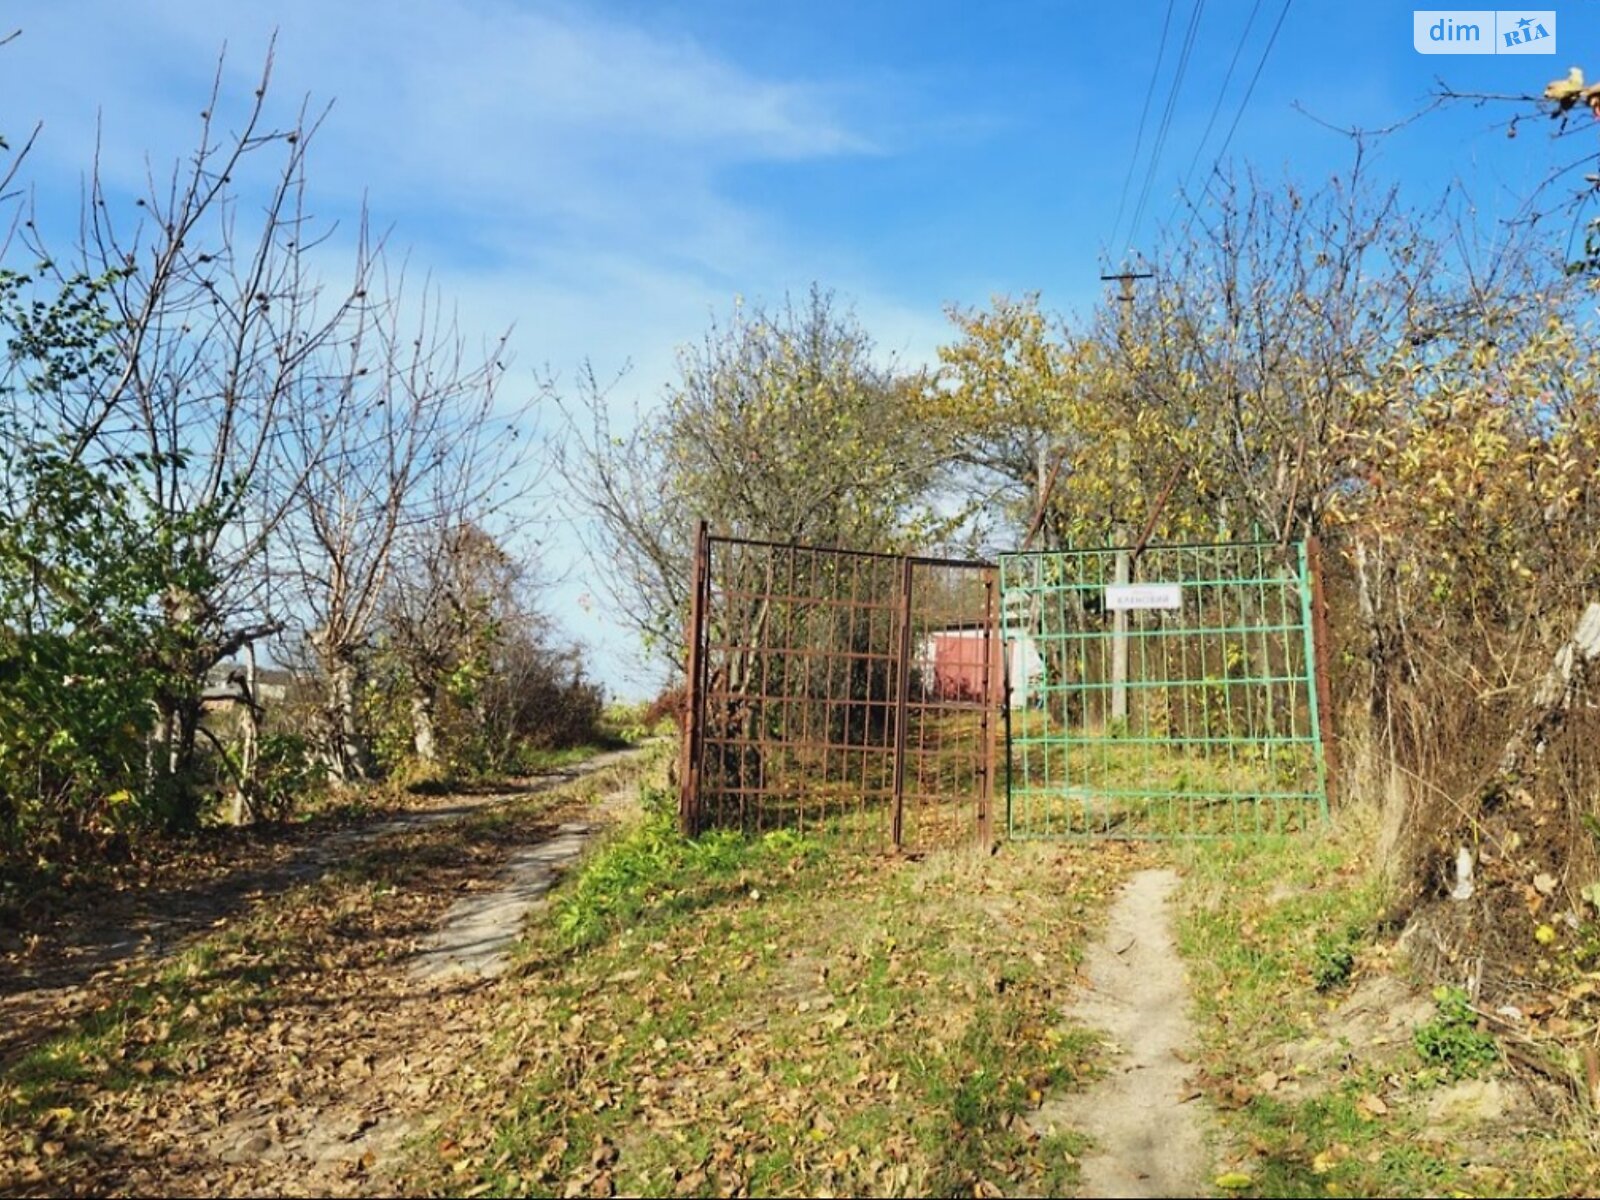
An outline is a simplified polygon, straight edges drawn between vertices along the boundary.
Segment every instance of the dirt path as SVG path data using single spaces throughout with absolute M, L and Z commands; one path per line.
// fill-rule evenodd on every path
M 1085 1092 L 1051 1104 L 1039 1114 L 1046 1123 L 1069 1125 L 1089 1135 L 1095 1147 L 1083 1161 L 1083 1195 L 1105 1197 L 1192 1196 L 1208 1191 L 1210 1167 L 1199 1100 L 1187 1100 L 1190 1069 L 1182 1056 L 1192 1042 L 1187 977 L 1173 940 L 1168 902 L 1179 881 L 1173 870 L 1143 870 L 1132 877 L 1113 906 L 1105 936 L 1088 951 L 1084 966 L 1089 987 L 1071 1011 L 1073 1018 L 1108 1035 L 1114 1057 L 1109 1074 Z
M 460 1075 L 498 1027 L 499 996 L 491 986 L 510 966 L 510 953 L 531 914 L 597 835 L 619 818 L 636 797 L 637 786 L 622 786 L 585 811 L 586 820 L 563 822 L 537 843 L 512 852 L 495 876 L 464 881 L 471 890 L 449 907 L 407 961 L 369 976 L 369 985 L 382 994 L 381 1020 L 347 1020 L 348 1037 L 334 1066 L 298 1095 L 291 1110 L 269 1094 L 198 1138 L 196 1165 L 209 1159 L 228 1174 L 201 1179 L 229 1178 L 249 1193 L 290 1195 L 385 1194 L 406 1143 L 430 1132 L 439 1123 L 439 1097 L 454 1090 Z M 605 758 L 604 767 L 638 756 L 632 751 Z M 341 1021 L 334 1011 L 318 1018 L 325 1026 Z
M 488 890 L 459 899 L 446 914 L 438 929 L 428 938 L 410 968 L 413 977 L 423 982 L 436 983 L 456 979 L 496 978 L 510 965 L 509 950 L 520 936 L 528 914 L 556 884 L 564 872 L 574 865 L 597 833 L 612 822 L 633 799 L 634 789 L 624 788 L 612 793 L 598 806 L 591 820 L 561 824 L 553 838 L 515 853 Z
M 143 961 L 164 958 L 183 949 L 190 941 L 246 914 L 259 903 L 296 885 L 313 881 L 353 855 L 383 839 L 463 819 L 480 810 L 526 796 L 547 792 L 639 755 L 638 749 L 603 753 L 567 769 L 526 780 L 513 788 L 442 796 L 435 803 L 368 820 L 316 836 L 300 836 L 296 830 L 284 841 L 243 842 L 238 869 L 223 870 L 198 883 L 188 878 L 102 897 L 82 911 L 68 910 L 44 934 L 41 952 L 7 955 L 0 968 L 0 1068 L 78 1012 L 92 995 L 94 980 Z
M 509 982 L 497 979 L 532 907 L 598 831 L 636 794 L 630 766 L 643 750 L 601 756 L 538 787 L 384 820 L 325 840 L 283 873 L 281 886 L 314 881 L 358 849 L 379 873 L 329 875 L 314 891 L 300 891 L 238 917 L 247 930 L 195 984 L 200 1001 L 180 1016 L 166 1009 L 142 1017 L 128 1035 L 128 1061 L 161 1050 L 163 1022 L 189 1017 L 209 1031 L 151 1066 L 148 1083 L 105 1089 L 89 1078 L 48 1102 L 74 1114 L 63 1128 L 46 1117 L 38 1144 L 56 1138 L 56 1149 L 0 1152 L 0 1194 L 303 1195 L 387 1194 L 405 1143 L 428 1133 L 441 1111 L 491 1084 L 480 1073 L 484 1046 L 499 1027 Z M 82 1009 L 96 1013 L 163 960 L 148 954 L 75 989 Z M 249 970 L 271 941 L 281 945 L 268 992 L 238 1008 L 223 1002 L 228 974 Z M 608 767 L 620 768 L 612 791 L 597 804 L 590 783 L 567 786 Z M 488 806 L 528 798 L 530 791 L 548 794 L 481 820 L 465 819 Z M 51 1009 L 44 1034 L 64 1027 Z M 11 1136 L 0 1123 L 0 1144 Z

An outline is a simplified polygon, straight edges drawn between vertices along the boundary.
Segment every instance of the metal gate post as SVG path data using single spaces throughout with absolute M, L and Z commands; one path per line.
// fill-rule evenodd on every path
M 993 818 L 992 814 L 996 765 L 997 691 L 1003 706 L 1007 701 L 1003 687 L 997 688 L 997 684 L 1003 677 L 1003 641 L 999 633 L 999 606 L 996 594 L 996 580 L 992 571 L 985 574 L 985 593 L 984 672 L 981 693 L 981 731 L 984 741 L 985 765 L 978 800 L 978 836 L 981 844 L 987 846 L 993 842 Z
M 1327 656 L 1332 653 L 1322 572 L 1321 546 L 1319 537 L 1312 533 L 1305 542 L 1306 566 L 1310 576 L 1312 637 L 1315 661 L 1314 674 L 1319 726 L 1329 783 L 1328 790 L 1338 796 L 1339 765 L 1338 746 L 1332 720 L 1331 690 L 1327 667 Z
M 697 527 L 692 571 L 686 673 L 685 721 L 680 761 L 679 827 L 685 836 L 694 836 L 699 823 L 699 775 L 704 704 L 705 700 L 702 676 L 706 618 L 705 599 L 709 569 L 709 539 L 707 521 L 701 520 Z
M 1328 778 L 1324 722 L 1319 701 L 1322 690 L 1318 683 L 1318 677 L 1321 673 L 1321 660 L 1314 633 L 1310 560 L 1307 542 L 1298 543 L 1299 586 L 1305 659 L 1308 676 L 1309 724 L 1314 733 L 1314 753 L 1324 819 L 1328 816 Z
M 902 560 L 900 626 L 896 660 L 895 738 L 892 776 L 892 844 L 897 850 L 901 848 L 903 839 L 904 781 L 908 722 L 912 608 L 913 560 L 905 556 Z

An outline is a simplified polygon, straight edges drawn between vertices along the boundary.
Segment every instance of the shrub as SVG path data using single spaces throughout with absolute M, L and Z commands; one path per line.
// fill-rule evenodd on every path
M 1319 992 L 1331 991 L 1342 986 L 1348 982 L 1354 970 L 1356 943 L 1360 934 L 1359 929 L 1346 929 L 1341 931 L 1321 933 L 1315 943 L 1312 970 L 1313 980 Z
M 258 751 L 254 803 L 257 815 L 266 820 L 287 820 L 301 802 L 315 790 L 318 780 L 317 768 L 309 741 L 299 734 L 283 732 L 265 734 L 260 741 Z

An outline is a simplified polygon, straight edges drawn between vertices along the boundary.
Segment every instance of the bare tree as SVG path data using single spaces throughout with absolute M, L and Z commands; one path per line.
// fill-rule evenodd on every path
M 312 466 L 299 503 L 280 535 L 286 592 L 293 596 L 295 630 L 322 688 L 322 752 L 332 779 L 342 781 L 366 776 L 368 755 L 358 704 L 365 655 L 370 651 L 376 615 L 390 583 L 398 547 L 412 532 L 434 526 L 440 504 L 453 509 L 492 510 L 508 502 L 503 484 L 524 465 L 520 455 L 501 455 L 485 474 L 446 482 L 443 473 L 468 469 L 451 447 L 481 442 L 484 426 L 498 422 L 494 404 L 503 368 L 505 337 L 473 357 L 433 287 L 424 282 L 418 304 L 409 305 L 404 268 L 391 275 L 380 264 L 374 275 L 375 301 L 360 336 L 347 343 L 337 402 L 288 427 L 302 455 Z M 528 442 L 509 437 L 508 444 L 524 448 Z
M 4 135 L 0 133 L 0 150 L 9 156 L 9 160 L 0 169 L 0 204 L 14 199 L 21 193 L 12 186 L 35 143 L 43 125 L 36 122 L 20 148 L 14 149 Z M 21 36 L 21 30 L 15 30 L 0 37 L 0 48 L 4 48 Z M 0 238 L 0 254 L 7 248 L 15 227 L 13 223 Z
M 557 452 L 560 474 L 583 509 L 591 561 L 611 567 L 598 573 L 621 619 L 643 636 L 647 649 L 670 647 L 674 655 L 679 634 L 678 616 L 687 609 L 693 524 L 697 518 L 695 503 L 668 483 L 668 465 L 662 430 L 635 410 L 631 428 L 624 432 L 613 423 L 611 394 L 587 368 L 580 381 L 577 405 L 566 410 L 567 430 Z
M 1316 192 L 1217 175 L 1163 258 L 1173 285 L 1160 288 L 1135 314 L 1131 342 L 1153 351 L 1134 404 L 1166 408 L 1168 425 L 1195 429 L 1190 441 L 1207 458 L 1196 475 L 1206 504 L 1228 504 L 1239 524 L 1251 522 L 1276 536 L 1319 526 L 1330 498 L 1347 482 L 1357 457 L 1343 432 L 1364 423 L 1374 381 L 1397 350 L 1439 323 L 1449 289 L 1439 250 L 1393 189 L 1367 186 L 1359 146 L 1352 170 Z
M 489 644 L 494 635 L 495 600 L 508 589 L 517 565 L 485 531 L 471 522 L 435 524 L 407 541 L 407 554 L 388 591 L 385 616 L 401 678 L 408 691 L 407 704 L 412 733 L 412 749 L 417 759 L 430 764 L 439 760 L 438 708 L 442 693 L 453 678 L 461 682 L 486 665 Z
M 386 583 L 379 602 L 378 618 L 407 687 L 414 754 L 424 762 L 435 761 L 439 750 L 434 715 L 440 693 L 452 671 L 487 645 L 486 633 L 493 620 L 493 598 L 506 594 L 510 579 L 522 577 L 527 563 L 508 548 L 538 518 L 521 504 L 540 486 L 542 474 L 524 425 L 532 402 L 505 413 L 494 404 L 491 389 L 449 408 L 423 482 L 396 535 Z M 456 373 L 457 383 L 485 386 L 498 377 L 496 371 Z

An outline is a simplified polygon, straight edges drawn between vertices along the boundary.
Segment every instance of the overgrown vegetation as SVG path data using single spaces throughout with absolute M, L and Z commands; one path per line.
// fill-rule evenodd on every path
M 1484 996 L 1505 1000 L 1545 953 L 1533 939 L 1520 890 L 1548 875 L 1565 925 L 1586 918 L 1580 891 L 1600 878 L 1585 819 L 1600 819 L 1593 676 L 1599 657 L 1600 554 L 1600 349 L 1592 316 L 1597 284 L 1532 222 L 1496 237 L 1481 256 L 1469 237 L 1442 236 L 1465 221 L 1453 196 L 1405 196 L 1375 177 L 1368 141 L 1356 137 L 1351 169 L 1317 189 L 1248 171 L 1220 172 L 1151 254 L 1161 272 L 1083 318 L 1052 315 L 1034 295 L 998 297 L 985 309 L 956 309 L 938 370 L 923 376 L 866 370 L 867 335 L 815 294 L 804 307 L 742 312 L 686 358 L 660 409 L 629 438 L 611 437 L 603 391 L 585 396 L 566 460 L 568 479 L 597 522 L 606 559 L 625 562 L 618 600 L 671 662 L 686 610 L 693 520 L 708 515 L 719 534 L 934 549 L 1034 547 L 1319 537 L 1328 596 L 1332 715 L 1345 747 L 1336 791 L 1383 798 L 1382 857 L 1408 911 L 1451 947 L 1440 961 L 1488 952 Z M 1482 848 L 1480 903 L 1444 912 L 1445 881 L 1461 848 Z M 765 687 L 766 665 L 745 654 L 719 684 L 734 697 Z M 753 631 L 764 627 L 758 601 L 729 609 Z M 763 595 L 759 580 L 731 592 Z
M 1180 855 L 1189 880 L 1180 902 L 1180 940 L 1191 973 L 1201 1034 L 1198 1082 L 1218 1109 L 1224 1163 L 1218 1168 L 1236 1194 L 1280 1196 L 1588 1193 L 1600 1177 L 1585 1130 L 1573 1122 L 1564 1092 L 1527 1092 L 1528 1084 L 1504 1072 L 1502 1053 L 1461 988 L 1429 989 L 1382 930 L 1385 889 L 1372 860 L 1373 816 L 1349 811 L 1327 835 L 1194 848 Z
M 1494 1037 L 1481 1028 L 1481 1020 L 1463 989 L 1442 986 L 1434 989 L 1433 996 L 1438 1008 L 1434 1017 L 1416 1029 L 1413 1042 L 1424 1065 L 1442 1070 L 1452 1078 L 1464 1078 L 1480 1074 L 1500 1061 L 1500 1053 Z
M 685 354 L 659 405 L 618 437 L 604 387 L 582 387 L 555 463 L 589 516 L 614 599 L 652 653 L 678 668 L 694 521 L 737 536 L 895 551 L 1318 537 L 1324 544 L 1342 797 L 1373 802 L 1380 816 L 1295 842 L 1267 838 L 1193 853 L 1184 939 L 1206 1032 L 1204 1083 L 1235 1135 L 1233 1186 L 1274 1194 L 1592 1190 L 1597 1174 L 1557 1125 L 1475 1131 L 1487 1151 L 1465 1162 L 1435 1101 L 1468 1084 L 1498 1084 L 1513 1045 L 1555 1081 L 1578 1079 L 1600 992 L 1600 340 L 1593 244 L 1578 265 L 1529 222 L 1481 259 L 1445 206 L 1382 185 L 1360 146 L 1352 170 L 1322 188 L 1222 171 L 1156 252 L 1164 277 L 1080 319 L 1050 314 L 1034 294 L 956 310 L 935 371 L 885 362 L 867 329 L 822 287 L 797 302 L 742 307 Z M 222 815 L 283 821 L 315 790 L 374 780 L 426 789 L 555 766 L 605 741 L 604 695 L 546 615 L 518 528 L 535 519 L 527 403 L 504 397 L 504 340 L 470 350 L 438 297 L 363 227 L 339 250 L 307 208 L 315 113 L 277 127 L 266 78 L 243 106 L 208 97 L 195 152 L 134 198 L 90 175 L 78 244 L 56 249 L 25 219 L 0 251 L 0 895 L 14 912 L 22 879 L 124 855 L 137 836 L 189 832 Z M 1057 1012 L 1090 908 L 1117 874 L 1106 856 L 1018 848 L 994 863 L 840 861 L 796 833 L 683 839 L 659 794 L 646 820 L 603 848 L 527 947 L 506 1050 L 518 1074 L 494 1129 L 436 1143 L 451 1183 L 482 1190 L 986 1192 L 1069 1187 L 1078 1141 L 1028 1124 L 1042 1099 L 1092 1072 L 1093 1045 Z M 93 1146 L 73 1144 L 82 1102 L 208 1069 L 202 1033 L 241 1057 L 290 966 L 308 973 L 351 948 L 314 912 L 294 943 L 264 922 L 162 964 L 21 1061 L 0 1104 L 34 1179 Z M 888 746 L 889 674 L 842 595 L 890 618 L 901 576 L 833 578 L 838 603 L 797 602 L 755 569 L 735 588 L 751 642 L 798 655 L 785 678 L 741 641 L 717 683 L 729 699 L 729 784 L 759 775 L 757 692 L 774 689 L 833 750 L 860 719 Z M 1232 755 L 1215 779 L 1118 745 L 1082 774 L 1085 788 L 1119 783 L 1265 791 L 1310 761 Z M 356 865 L 337 888 L 348 928 L 381 928 L 385 956 L 414 932 L 380 913 L 398 877 Z M 1273 672 L 1243 649 L 1203 676 L 1202 741 L 1238 679 Z M 844 706 L 817 692 L 804 640 L 851 662 Z M 612 724 L 632 738 L 681 713 L 681 693 Z M 1410 966 L 1441 988 L 1399 989 L 1389 934 L 1409 929 Z M 843 807 L 869 788 L 866 764 L 813 797 Z M 1547 95 L 1559 113 L 1596 99 L 1577 79 Z M 446 868 L 460 848 L 429 844 L 405 869 Z M 1025 764 L 1017 783 L 1077 804 Z M 327 895 L 311 888 L 287 902 L 307 914 Z M 955 752 L 922 764 L 953 776 Z
M 1250 915 L 1243 939 L 1220 927 L 1191 943 L 1196 962 L 1218 954 L 1238 978 L 1213 977 L 1214 1018 L 1260 1051 L 1258 1021 L 1290 1039 L 1299 1016 L 1360 987 L 1362 954 L 1409 928 L 1408 961 L 1432 984 L 1471 989 L 1476 1011 L 1512 1015 L 1496 1027 L 1577 1078 L 1595 1004 L 1580 964 L 1595 943 L 1600 777 L 1595 701 L 1600 645 L 1600 364 L 1592 273 L 1569 271 L 1565 251 L 1530 222 L 1475 248 L 1450 197 L 1406 196 L 1375 178 L 1366 141 L 1355 138 L 1351 171 L 1314 190 L 1245 170 L 1219 173 L 1152 255 L 1161 272 L 1083 319 L 1050 314 L 1036 296 L 998 297 L 986 308 L 955 310 L 938 372 L 900 384 L 921 389 L 915 409 L 889 404 L 882 425 L 919 451 L 871 498 L 877 531 L 856 544 L 896 548 L 915 535 L 926 549 L 1036 547 L 1318 538 L 1322 543 L 1333 724 L 1340 736 L 1336 797 L 1375 804 L 1380 818 L 1322 853 L 1325 871 L 1364 863 L 1352 892 L 1320 887 Z M 800 343 L 826 352 L 843 326 L 813 305 L 809 340 L 785 316 L 738 323 L 689 360 L 656 421 L 635 439 L 611 440 L 597 395 L 568 464 L 575 491 L 588 500 L 612 555 L 632 554 L 621 597 L 671 660 L 687 606 L 692 520 L 709 515 L 714 531 L 776 541 L 845 539 L 853 526 L 835 506 L 795 506 L 827 479 L 841 501 L 880 465 L 881 446 L 841 416 L 842 436 L 812 448 L 792 427 Z M 1329 1147 L 1354 1145 L 1339 1130 L 1393 1095 L 1378 1075 L 1353 1075 L 1302 1107 L 1270 1094 L 1260 1104 L 1330 1140 L 1319 1172 L 1289 1148 L 1274 1187 L 1427 1190 L 1476 1184 L 1437 1156 L 1363 1139 L 1369 1153 L 1399 1155 L 1380 1169 Z M 1408 1068 L 1441 1077 L 1485 1067 L 1486 1017 L 1446 1017 L 1424 1037 L 1428 1062 L 1407 1031 Z M 716 679 L 741 746 L 758 739 L 762 692 L 781 676 L 780 654 L 736 653 Z M 764 579 L 728 584 L 727 641 L 747 647 L 770 619 L 789 632 L 789 614 L 763 605 Z M 766 763 L 740 749 L 730 788 L 762 780 Z M 762 428 L 790 452 L 770 457 L 747 436 Z M 1247 894 L 1275 889 L 1246 866 Z M 1474 870 L 1471 887 L 1456 872 L 1464 853 Z M 950 521 L 918 523 L 930 508 Z

